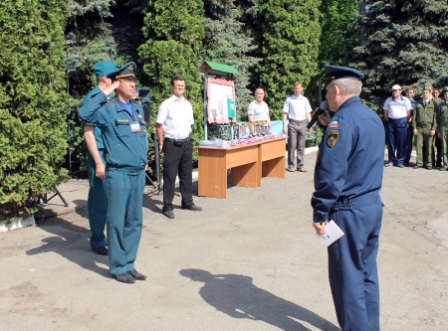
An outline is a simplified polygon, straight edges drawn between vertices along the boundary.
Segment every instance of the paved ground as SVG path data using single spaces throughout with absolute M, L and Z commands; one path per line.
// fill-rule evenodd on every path
M 286 180 L 263 178 L 262 187 L 257 189 L 230 187 L 227 200 L 195 197 L 196 204 L 204 208 L 203 212 L 197 213 L 175 209 L 175 220 L 169 220 L 160 213 L 162 197 L 148 186 L 144 203 L 144 228 L 136 265 L 138 270 L 148 275 L 148 280 L 130 285 L 120 283 L 109 276 L 106 257 L 95 255 L 89 248 L 89 234 L 85 208 L 88 186 L 86 181 L 71 181 L 58 187 L 71 206 L 64 208 L 57 196 L 45 206 L 45 211 L 55 210 L 59 216 L 38 221 L 38 226 L 0 234 L 0 330 L 152 330 L 157 331 L 262 330 L 338 330 L 328 282 L 326 250 L 314 236 L 311 221 L 310 197 L 313 190 L 313 170 L 316 153 L 305 156 L 308 173 L 286 173 Z M 381 285 L 381 330 L 448 330 L 448 172 L 392 168 L 385 168 L 382 196 L 385 206 L 378 261 Z M 180 206 L 180 198 L 177 194 L 174 203 Z

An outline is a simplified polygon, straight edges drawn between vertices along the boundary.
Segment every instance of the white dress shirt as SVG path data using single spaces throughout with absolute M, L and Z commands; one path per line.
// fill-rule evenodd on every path
M 306 120 L 306 114 L 312 112 L 311 106 L 308 99 L 304 96 L 301 95 L 297 97 L 293 95 L 288 97 L 285 102 L 283 108 L 283 113 L 288 114 L 288 118 L 292 120 L 303 121 L 301 120 Z
M 180 99 L 173 95 L 163 102 L 159 107 L 156 123 L 163 125 L 163 130 L 165 138 L 178 139 L 184 139 L 188 137 L 192 130 L 191 127 L 194 122 L 193 111 L 191 103 L 183 97 Z

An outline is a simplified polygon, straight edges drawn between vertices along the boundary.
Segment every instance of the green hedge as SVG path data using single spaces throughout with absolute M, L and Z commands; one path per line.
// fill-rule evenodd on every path
M 3 0 L 0 4 L 0 30 L 2 34 L 0 41 L 0 211 L 0 219 L 10 219 L 16 216 L 27 216 L 32 212 L 33 202 L 37 197 L 67 178 L 67 171 L 61 168 L 67 148 L 67 143 L 63 136 L 66 131 L 67 100 L 70 99 L 66 93 L 64 39 L 63 29 L 67 15 L 68 0 Z

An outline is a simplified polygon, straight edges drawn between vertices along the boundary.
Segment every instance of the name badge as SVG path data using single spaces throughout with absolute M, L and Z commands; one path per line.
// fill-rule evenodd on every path
M 133 122 L 130 124 L 131 132 L 139 132 L 141 131 L 140 124 L 137 122 Z

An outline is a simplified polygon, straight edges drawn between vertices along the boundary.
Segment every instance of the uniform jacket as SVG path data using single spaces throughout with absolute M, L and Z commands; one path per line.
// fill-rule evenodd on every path
M 101 92 L 88 100 L 79 110 L 79 116 L 85 123 L 94 125 L 99 127 L 103 134 L 103 138 L 106 152 L 105 157 L 107 169 L 115 169 L 129 172 L 142 170 L 147 163 L 147 124 L 144 120 L 144 112 L 140 105 L 132 101 L 133 116 L 125 109 L 120 101 L 116 97 L 108 101 L 104 93 Z M 131 127 L 131 123 L 138 123 L 141 129 L 136 132 L 132 132 Z
M 422 101 L 419 101 L 414 109 L 413 120 L 415 128 L 420 129 L 431 131 L 436 129 L 436 115 L 438 111 L 438 103 L 432 97 L 427 104 L 423 105 Z
M 448 132 L 448 104 L 444 103 L 439 106 L 439 108 L 437 120 L 437 131 L 440 132 L 444 132 L 442 131 Z
M 323 222 L 328 220 L 329 214 L 336 203 L 342 199 L 355 200 L 361 198 L 371 199 L 372 203 L 379 200 L 379 193 L 382 183 L 384 160 L 385 136 L 384 127 L 378 115 L 362 103 L 360 97 L 352 97 L 343 103 L 328 125 L 320 144 L 314 179 L 315 183 L 315 191 L 312 197 L 311 203 L 314 210 L 314 222 Z
M 103 142 L 101 130 L 96 126 L 95 125 L 93 132 L 94 136 L 96 141 L 97 149 L 104 149 L 104 144 Z M 95 88 L 88 93 L 84 99 L 82 104 L 81 106 L 85 105 L 91 98 L 95 96 L 99 93 L 102 92 L 100 88 L 97 85 Z

